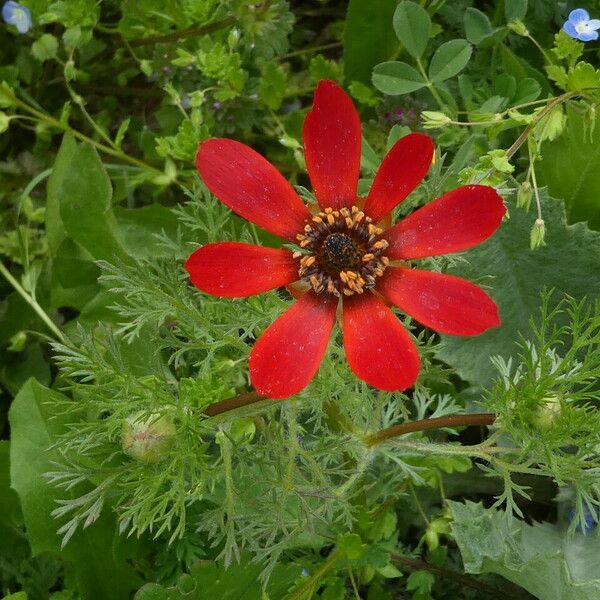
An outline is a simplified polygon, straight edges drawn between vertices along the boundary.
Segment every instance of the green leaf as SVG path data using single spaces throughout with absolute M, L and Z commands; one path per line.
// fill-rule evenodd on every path
M 462 503 L 447 501 L 453 517 L 452 529 L 461 553 L 465 570 L 469 573 L 496 573 L 520 586 L 541 600 L 597 600 L 600 596 L 600 541 L 599 536 L 578 534 L 569 538 L 563 529 L 546 523 L 531 526 L 494 509 L 486 509 L 481 505 L 470 502 Z
M 476 337 L 462 338 L 443 336 L 438 356 L 454 368 L 462 378 L 474 384 L 488 385 L 497 373 L 489 360 L 493 355 L 512 356 L 515 352 L 519 331 L 526 335 L 530 332 L 529 319 L 539 314 L 540 294 L 544 288 L 555 288 L 557 300 L 565 293 L 577 298 L 585 296 L 592 298 L 600 296 L 600 234 L 591 231 L 583 224 L 566 226 L 563 204 L 549 198 L 542 192 L 542 211 L 546 224 L 546 246 L 533 251 L 529 249 L 530 232 L 537 215 L 515 208 L 511 209 L 511 216 L 489 240 L 466 253 L 466 262 L 452 269 L 452 273 L 473 281 L 487 284 L 489 293 L 499 306 L 502 325 Z
M 130 590 L 136 587 L 137 579 L 132 569 L 120 555 L 115 520 L 109 515 L 105 515 L 84 531 L 78 531 L 61 551 L 61 540 L 56 532 L 59 525 L 51 516 L 51 512 L 57 507 L 56 500 L 66 494 L 49 486 L 43 477 L 45 473 L 55 468 L 53 461 L 59 460 L 58 450 L 50 449 L 73 416 L 53 414 L 52 407 L 59 401 L 66 401 L 64 396 L 39 384 L 32 378 L 22 388 L 12 403 L 9 414 L 11 429 L 11 485 L 16 491 L 20 499 L 29 542 L 34 555 L 44 552 L 58 553 L 72 563 L 82 599 L 93 600 L 99 598 L 128 599 Z
M 515 19 L 519 19 L 523 20 L 527 12 L 528 4 L 528 0 L 505 0 L 504 10 L 505 14 L 505 18 L 507 22 L 509 22 Z
M 397 4 L 396 0 L 371 0 L 367 3 L 363 0 L 350 0 L 348 7 L 343 40 L 344 46 L 343 54 L 344 74 L 346 81 L 356 81 L 370 85 L 373 67 L 391 56 L 398 44 L 392 25 L 393 14 Z
M 398 38 L 402 43 L 409 54 L 415 58 L 420 58 L 423 54 L 427 46 L 431 32 L 431 20 L 426 10 L 414 2 L 407 0 L 403 0 L 398 6 L 394 14 L 393 21 L 394 29 Z
M 488 36 L 492 34 L 493 29 L 489 19 L 486 14 L 475 8 L 470 7 L 466 9 L 464 16 L 464 21 L 465 33 L 468 41 L 476 45 L 483 41 Z
M 566 126 L 561 137 L 554 141 L 544 143 L 541 148 L 542 160 L 536 163 L 536 172 L 542 185 L 547 185 L 550 194 L 565 201 L 569 222 L 586 221 L 592 229 L 600 230 L 600 127 L 595 127 L 592 132 L 593 125 L 598 123 L 598 118 L 591 122 L 587 122 L 584 116 L 574 109 L 568 109 Z
M 115 257 L 126 259 L 127 253 L 118 233 L 116 222 L 111 209 L 112 188 L 108 177 L 96 150 L 87 144 L 78 144 L 70 134 L 66 134 L 57 155 L 52 174 L 48 181 L 48 195 L 46 217 L 46 222 L 49 244 L 52 251 L 56 252 L 65 237 L 69 237 L 86 249 L 93 258 L 114 261 Z
M 467 64 L 471 56 L 472 48 L 466 40 L 459 39 L 455 39 L 441 45 L 437 50 L 433 56 L 429 66 L 429 79 L 436 83 L 444 81 L 458 74 Z
M 31 51 L 34 57 L 41 62 L 51 59 L 56 57 L 58 49 L 58 41 L 53 35 L 46 33 L 32 44 Z
M 400 95 L 412 92 L 424 87 L 426 83 L 418 72 L 412 67 L 406 63 L 394 61 L 380 63 L 374 68 L 372 80 L 375 87 L 386 94 L 391 95 Z
M 301 567 L 294 565 L 277 565 L 273 570 L 264 593 L 259 577 L 264 568 L 263 564 L 252 562 L 248 553 L 242 553 L 240 564 L 232 564 L 228 570 L 222 564 L 211 561 L 200 561 L 191 568 L 190 573 L 181 575 L 176 585 L 167 589 L 155 584 L 147 584 L 139 590 L 135 596 L 135 600 L 203 600 L 207 599 L 230 600 L 263 600 L 267 598 L 276 599 L 286 597 L 287 593 L 301 573 Z

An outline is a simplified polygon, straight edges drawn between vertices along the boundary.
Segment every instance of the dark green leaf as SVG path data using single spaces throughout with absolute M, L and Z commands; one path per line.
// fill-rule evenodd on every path
M 374 68 L 372 80 L 376 88 L 388 95 L 400 95 L 409 93 L 417 90 L 427 85 L 420 74 L 411 66 L 402 62 L 392 61 L 379 64 Z
M 367 3 L 363 0 L 350 0 L 348 7 L 344 33 L 344 49 L 343 53 L 344 75 L 347 82 L 355 80 L 365 84 L 370 84 L 372 71 L 374 66 L 390 57 L 398 45 L 392 24 L 393 14 L 397 4 L 395 0 L 371 0 Z
M 402 43 L 409 54 L 415 58 L 420 58 L 427 47 L 431 31 L 431 21 L 429 15 L 426 10 L 414 2 L 407 0 L 403 0 L 398 6 L 394 14 L 393 21 L 394 29 L 398 38 Z
M 507 23 L 515 19 L 524 19 L 527 12 L 528 4 L 528 0 L 505 0 L 505 16 Z
M 475 8 L 470 7 L 466 9 L 464 16 L 464 21 L 465 33 L 468 41 L 476 45 L 483 41 L 488 36 L 492 34 L 493 30 L 489 19 L 486 14 Z
M 438 83 L 457 75 L 467 64 L 471 56 L 472 49 L 466 40 L 459 39 L 455 39 L 441 45 L 437 50 L 433 56 L 429 66 L 429 77 L 431 81 Z
M 533 251 L 529 250 L 530 230 L 537 216 L 515 208 L 511 210 L 511 216 L 489 240 L 466 253 L 467 262 L 451 271 L 455 274 L 471 280 L 488 283 L 490 294 L 499 305 L 502 325 L 476 337 L 462 338 L 444 336 L 438 356 L 456 369 L 460 376 L 474 384 L 488 385 L 496 373 L 489 358 L 494 355 L 510 356 L 514 354 L 519 332 L 528 335 L 529 319 L 538 315 L 541 291 L 545 288 L 555 288 L 557 300 L 565 293 L 577 298 L 585 296 L 592 298 L 600 295 L 600 234 L 591 231 L 583 224 L 566 226 L 563 204 L 542 196 L 542 209 L 546 225 L 546 247 Z

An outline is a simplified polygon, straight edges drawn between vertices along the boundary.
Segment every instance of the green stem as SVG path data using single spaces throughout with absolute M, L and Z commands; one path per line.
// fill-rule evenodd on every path
M 334 565 L 340 557 L 341 553 L 336 548 L 329 556 L 328 558 L 315 573 L 308 578 L 306 580 L 303 584 L 283 599 L 285 600 L 300 600 L 305 597 L 305 594 L 311 590 Z
M 330 43 L 309 47 L 297 50 L 284 55 L 276 59 L 280 61 L 286 60 L 293 57 L 300 56 L 304 54 L 330 49 L 342 46 L 342 42 L 330 42 Z
M 44 121 L 50 125 L 69 132 L 80 140 L 92 145 L 106 154 L 116 157 L 123 161 L 139 167 L 144 170 L 157 175 L 163 175 L 162 171 L 122 152 L 96 141 L 82 133 L 72 128 L 67 124 L 60 121 L 30 106 L 13 95 L 9 98 L 15 106 L 33 115 L 42 121 Z
M 440 110 L 445 111 L 447 107 L 446 106 L 431 80 L 428 77 L 421 61 L 418 57 L 416 61 L 419 70 L 423 78 L 426 82 L 427 87 L 439 106 Z
M 2 262 L 0 262 L 0 272 L 13 287 L 31 307 L 52 332 L 59 341 L 64 342 L 65 340 L 63 335 L 59 328 L 55 324 L 48 315 L 37 302 L 20 284 L 11 274 Z
M 179 40 L 185 38 L 209 34 L 221 29 L 231 26 L 237 23 L 238 19 L 234 16 L 229 17 L 200 26 L 189 28 L 185 30 L 178 31 L 168 34 L 154 36 L 128 41 L 129 45 L 133 47 L 148 45 L 154 45 L 160 43 L 166 43 Z

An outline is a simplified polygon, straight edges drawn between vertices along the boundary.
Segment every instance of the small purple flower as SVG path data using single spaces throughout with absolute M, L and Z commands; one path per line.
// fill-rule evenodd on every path
M 10 0 L 5 2 L 2 9 L 2 15 L 4 20 L 7 24 L 14 25 L 21 34 L 27 33 L 32 28 L 32 19 L 30 11 L 27 7 L 21 5 L 16 2 Z
M 597 30 L 600 29 L 600 20 L 596 19 L 590 19 L 589 13 L 581 7 L 570 12 L 568 19 L 563 26 L 564 31 L 572 38 L 585 42 L 599 39 L 599 35 Z

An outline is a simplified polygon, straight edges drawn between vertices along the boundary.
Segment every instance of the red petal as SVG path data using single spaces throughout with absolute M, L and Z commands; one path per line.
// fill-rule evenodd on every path
M 329 295 L 317 295 L 313 292 L 308 292 L 299 299 L 284 313 L 266 329 L 256 343 L 250 355 L 249 366 L 252 384 L 259 393 L 274 399 L 286 398 L 302 390 L 314 376 L 325 353 L 335 320 L 337 299 Z
M 192 282 L 197 288 L 211 295 L 225 297 L 243 297 L 261 293 L 290 283 L 298 279 L 298 264 L 289 251 L 235 242 L 223 242 L 204 246 L 192 253 L 186 262 L 185 267 L 189 274 Z
M 353 372 L 368 384 L 385 391 L 401 391 L 413 385 L 419 373 L 420 361 L 417 350 L 410 336 L 398 319 L 386 305 L 372 293 L 365 293 L 359 296 L 344 298 L 343 313 L 343 328 L 344 346 L 348 362 Z
M 502 199 L 492 187 L 478 185 L 468 185 L 453 190 L 419 209 L 401 221 L 384 234 L 390 245 L 385 253 L 391 259 L 411 259 L 445 254 L 460 251 L 476 245 L 488 238 L 498 228 L 506 211 Z
M 434 144 L 429 136 L 419 133 L 411 133 L 398 140 L 385 157 L 377 173 L 364 206 L 364 212 L 372 218 L 374 222 L 378 222 L 388 214 L 414 190 L 424 177 L 432 162 L 434 151 Z
M 305 157 L 308 173 L 318 201 L 322 209 L 329 207 L 336 208 L 353 205 L 356 200 L 356 191 L 360 168 L 361 150 L 361 128 L 359 116 L 350 98 L 338 85 L 331 81 L 324 80 L 319 82 L 315 92 L 313 108 L 307 115 L 304 123 L 303 134 Z
M 390 267 L 378 281 L 377 290 L 394 304 L 422 324 L 444 334 L 467 336 L 480 334 L 490 328 L 500 325 L 497 305 L 483 290 L 474 284 L 461 278 L 449 275 L 412 269 Z
M 233 140 L 221 138 L 214 138 L 200 143 L 196 157 L 196 166 L 205 184 L 216 197 L 239 215 L 274 234 L 290 240 L 296 241 L 296 234 L 303 230 L 305 220 L 310 219 L 311 215 L 292 187 L 270 162 L 248 146 Z

